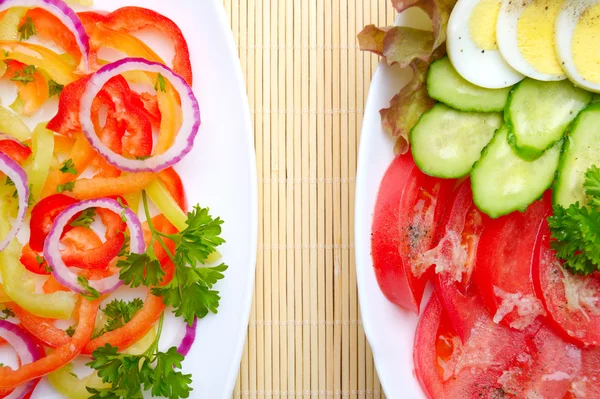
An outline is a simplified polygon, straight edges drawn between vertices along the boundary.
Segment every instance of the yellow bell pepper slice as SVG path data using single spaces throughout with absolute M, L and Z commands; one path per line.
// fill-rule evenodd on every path
M 14 240 L 4 251 L 0 252 L 0 273 L 6 294 L 20 307 L 37 316 L 54 319 L 67 319 L 71 318 L 77 299 L 75 294 L 71 292 L 58 291 L 51 294 L 41 294 L 35 292 L 35 284 L 31 275 L 19 261 L 20 247 Z
M 146 191 L 152 201 L 157 207 L 162 214 L 180 231 L 181 231 L 187 228 L 187 216 L 181 209 L 164 185 L 158 180 L 154 180 L 146 189 Z
M 27 12 L 28 9 L 25 7 L 12 7 L 6 11 L 6 13 L 0 22 L 0 40 L 5 41 L 16 41 L 19 39 L 18 28 L 21 21 Z
M 28 170 L 28 178 L 34 200 L 37 201 L 40 199 L 41 193 L 47 179 L 53 159 L 54 149 L 54 134 L 45 127 L 46 123 L 40 123 L 34 130 L 32 141 L 32 151 L 33 153 L 32 162 Z
M 74 68 L 65 62 L 61 56 L 53 51 L 42 46 L 30 43 L 15 41 L 0 41 L 0 60 L 13 59 L 28 65 L 33 65 L 43 70 L 56 82 L 63 85 L 66 85 L 74 81 L 78 78 L 73 72 Z
M 74 367 L 72 363 L 71 363 L 49 374 L 47 377 L 49 381 L 57 391 L 69 399 L 87 399 L 93 395 L 87 391 L 86 387 L 98 389 L 110 388 L 111 384 L 103 383 L 96 371 L 80 380 L 73 372 Z
M 10 110 L 4 107 L 0 107 L 0 131 L 10 135 L 18 140 L 22 141 L 26 141 L 31 138 L 32 133 L 19 116 Z

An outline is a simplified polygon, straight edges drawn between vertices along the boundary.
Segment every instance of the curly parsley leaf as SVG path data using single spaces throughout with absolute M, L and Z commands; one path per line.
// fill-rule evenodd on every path
M 60 169 L 58 170 L 62 173 L 67 173 L 75 175 L 78 173 L 75 167 L 74 163 L 72 159 L 68 159 L 63 162 L 63 163 Z
M 49 90 L 49 97 L 51 97 L 55 95 L 60 95 L 64 89 L 64 85 L 62 85 L 58 83 L 53 80 L 49 80 L 48 82 Z
M 89 228 L 90 226 L 94 221 L 96 214 L 96 209 L 94 208 L 88 208 L 81 212 L 79 216 L 73 221 L 70 224 L 70 226 L 75 227 L 79 226 Z
M 120 270 L 120 278 L 125 284 L 134 288 L 141 285 L 148 286 L 154 286 L 160 283 L 165 274 L 160 263 L 153 252 L 151 244 L 149 250 L 145 253 L 141 254 L 129 253 L 125 259 L 121 259 L 117 261 L 117 266 Z
M 27 84 L 35 81 L 35 79 L 34 75 L 36 71 L 36 67 L 33 65 L 27 65 L 20 71 L 15 71 L 13 77 L 9 80 L 23 83 L 24 85 L 28 85 Z
M 70 182 L 58 185 L 56 191 L 58 193 L 68 192 L 72 192 L 74 189 L 76 182 L 74 181 Z
M 138 311 L 142 309 L 144 303 L 140 298 L 136 298 L 133 300 L 128 302 L 116 299 L 111 302 L 102 310 L 107 318 L 104 330 L 108 332 L 119 328 L 131 321 Z
M 556 204 L 553 208 L 553 215 L 548 218 L 549 226 L 553 237 L 552 247 L 556 252 L 556 256 L 564 261 L 565 267 L 576 273 L 586 275 L 600 270 L 600 221 L 600 168 L 593 166 L 586 172 L 584 186 L 587 197 L 587 206 L 582 206 L 578 203 L 573 204 L 566 208 Z
M 158 343 L 162 330 L 163 319 L 162 315 L 158 325 L 158 333 L 152 345 L 142 355 L 131 355 L 118 353 L 118 348 L 108 344 L 95 350 L 92 354 L 93 360 L 86 365 L 97 371 L 103 382 L 113 385 L 109 388 L 99 389 L 87 387 L 88 392 L 92 394 L 91 399 L 111 398 L 120 399 L 139 399 L 143 398 L 143 391 L 149 390 L 153 396 L 162 396 L 171 399 L 188 398 L 192 389 L 191 385 L 192 381 L 191 376 L 180 371 L 184 357 L 173 347 L 165 352 L 158 351 Z
M 33 36 L 37 34 L 36 28 L 32 18 L 28 16 L 20 27 L 19 25 L 18 32 L 20 35 L 20 41 L 26 40 Z

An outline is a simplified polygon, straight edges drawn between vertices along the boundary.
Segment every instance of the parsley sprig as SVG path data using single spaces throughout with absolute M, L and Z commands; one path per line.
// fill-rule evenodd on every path
M 27 65 L 20 71 L 15 71 L 13 77 L 9 80 L 24 83 L 22 84 L 26 85 L 29 83 L 34 82 L 35 80 L 34 74 L 36 73 L 36 67 L 33 65 Z
M 573 204 L 566 208 L 556 204 L 553 208 L 553 215 L 548 220 L 553 239 L 552 246 L 556 251 L 557 257 L 565 261 L 564 266 L 576 273 L 586 275 L 600 270 L 600 168 L 593 166 L 585 173 L 584 187 L 587 198 L 587 203 L 584 207 L 577 203 Z
M 157 336 L 147 351 L 140 355 L 131 355 L 118 353 L 118 348 L 108 344 L 95 350 L 92 355 L 94 359 L 86 365 L 96 370 L 104 383 L 112 384 L 110 388 L 98 389 L 87 387 L 88 392 L 92 394 L 91 399 L 121 398 L 134 399 L 142 399 L 144 390 L 149 390 L 153 396 L 167 397 L 171 399 L 188 398 L 192 389 L 191 385 L 192 381 L 191 376 L 180 371 L 184 357 L 178 353 L 176 347 L 171 347 L 167 352 L 159 352 L 158 347 L 158 342 L 162 332 L 163 322 L 163 317 L 160 318 Z
M 228 267 L 224 264 L 213 267 L 203 267 L 209 257 L 224 241 L 220 236 L 223 221 L 219 218 L 214 219 L 209 213 L 209 209 L 195 206 L 192 212 L 188 213 L 187 228 L 176 234 L 166 234 L 156 229 L 152 222 L 148 206 L 147 196 L 144 191 L 142 195 L 144 208 L 152 238 L 147 250 L 144 254 L 131 254 L 116 263 L 120 270 L 120 278 L 128 285 L 135 287 L 142 285 L 152 287 L 152 294 L 162 297 L 164 303 L 173 307 L 176 316 L 181 317 L 191 326 L 196 317 L 203 318 L 210 312 L 217 313 L 220 299 L 219 292 L 212 289 L 215 284 L 224 277 L 223 273 Z M 155 243 L 159 244 L 166 252 L 175 265 L 175 273 L 173 278 L 168 284 L 158 287 L 165 274 L 155 253 L 154 248 Z M 168 246 L 165 240 L 170 240 L 175 243 L 175 253 Z
M 94 221 L 96 214 L 96 209 L 92 207 L 93 208 L 88 208 L 81 212 L 79 216 L 73 221 L 70 224 L 70 226 L 75 227 L 79 226 L 82 227 L 90 228 L 90 226 Z
M 30 38 L 32 36 L 37 34 L 36 28 L 32 18 L 31 17 L 27 17 L 22 25 L 18 27 L 18 32 L 20 35 L 20 41 L 26 40 Z
M 63 162 L 59 170 L 62 174 L 67 173 L 75 175 L 78 173 L 75 167 L 74 163 L 72 159 L 68 159 Z
M 133 300 L 128 302 L 120 299 L 115 299 L 106 305 L 102 311 L 106 318 L 104 326 L 93 334 L 94 338 L 106 333 L 117 329 L 123 326 L 132 320 L 135 315 L 142 309 L 144 303 L 140 298 L 136 298 Z

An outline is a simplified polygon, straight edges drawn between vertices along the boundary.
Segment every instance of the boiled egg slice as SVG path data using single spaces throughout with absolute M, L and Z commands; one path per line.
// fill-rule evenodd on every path
M 496 32 L 498 45 L 501 53 L 510 66 L 524 75 L 537 80 L 548 81 L 564 80 L 566 76 L 556 56 L 554 44 L 554 31 L 556 18 L 562 6 L 562 1 L 558 0 L 502 0 L 502 4 L 497 21 Z
M 508 65 L 499 51 L 496 40 L 496 23 L 502 0 L 458 0 L 450 16 L 447 28 L 447 51 L 453 65 L 459 74 L 468 81 L 478 86 L 491 89 L 509 87 L 522 80 L 523 76 Z
M 573 83 L 585 89 L 600 93 L 600 0 L 583 0 L 575 1 L 571 0 L 565 3 L 558 15 L 556 22 L 555 45 L 558 58 L 565 72 Z

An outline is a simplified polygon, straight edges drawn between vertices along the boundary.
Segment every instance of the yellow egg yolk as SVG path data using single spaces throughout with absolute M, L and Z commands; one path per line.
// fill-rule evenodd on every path
M 496 24 L 501 6 L 501 1 L 497 0 L 481 0 L 474 8 L 469 21 L 469 34 L 474 43 L 480 48 L 484 50 L 497 50 L 498 48 L 496 38 Z
M 577 70 L 582 77 L 587 80 L 594 83 L 600 83 L 600 49 L 599 45 L 600 41 L 600 4 L 596 4 L 585 11 L 582 15 L 575 28 L 572 40 L 572 51 L 573 61 Z
M 557 75 L 564 74 L 557 59 L 554 46 L 554 26 L 556 18 L 563 2 L 555 0 L 535 0 L 526 7 L 518 21 L 517 28 L 517 36 L 519 49 L 526 61 L 536 69 L 540 73 Z

